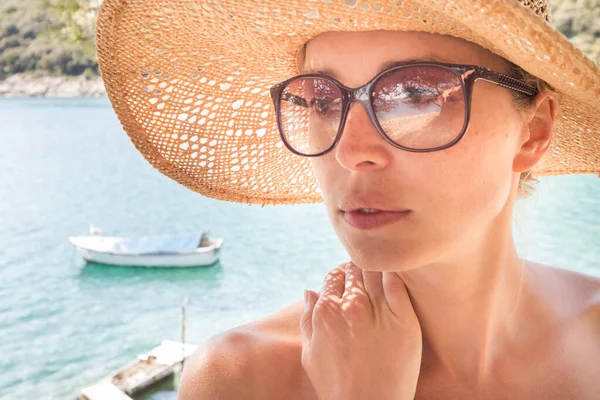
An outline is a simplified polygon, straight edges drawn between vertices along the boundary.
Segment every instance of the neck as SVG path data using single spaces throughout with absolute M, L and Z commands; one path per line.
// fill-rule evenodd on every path
M 457 379 L 481 381 L 487 376 L 496 357 L 510 341 L 512 335 L 518 325 L 518 305 L 527 285 L 522 262 L 517 255 L 509 222 L 505 227 L 496 227 L 485 235 L 478 235 L 478 239 L 470 238 L 468 249 L 452 260 L 399 273 L 406 285 L 414 308 L 421 325 L 423 340 L 422 368 L 432 371 L 441 369 Z

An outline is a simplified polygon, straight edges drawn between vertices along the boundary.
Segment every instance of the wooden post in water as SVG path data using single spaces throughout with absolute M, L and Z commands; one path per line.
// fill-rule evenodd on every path
M 188 298 L 186 297 L 185 297 L 182 303 L 181 308 L 181 332 L 182 352 L 181 367 L 183 371 L 185 359 L 185 354 L 186 332 L 186 326 L 187 324 L 185 308 L 188 302 Z

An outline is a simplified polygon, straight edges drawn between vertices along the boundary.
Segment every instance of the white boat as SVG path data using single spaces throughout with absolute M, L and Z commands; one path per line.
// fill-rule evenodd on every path
M 208 266 L 215 264 L 219 259 L 219 255 L 224 239 L 208 239 L 203 233 L 191 234 L 133 237 L 120 237 L 102 236 L 98 230 L 93 230 L 93 234 L 89 236 L 69 236 L 69 242 L 74 245 L 86 261 L 93 263 L 122 266 L 165 267 L 185 267 Z

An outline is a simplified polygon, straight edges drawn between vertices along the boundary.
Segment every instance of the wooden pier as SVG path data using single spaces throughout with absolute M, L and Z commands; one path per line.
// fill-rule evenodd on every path
M 178 365 L 182 364 L 195 350 L 198 346 L 174 341 L 167 340 L 146 354 L 138 355 L 137 359 L 131 363 L 106 377 L 96 384 L 82 389 L 79 400 L 132 400 L 132 396 L 149 388 L 153 385 L 173 375 Z

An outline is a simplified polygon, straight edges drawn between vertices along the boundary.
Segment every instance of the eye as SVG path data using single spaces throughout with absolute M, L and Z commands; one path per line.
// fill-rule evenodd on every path
M 321 98 L 315 98 L 310 101 L 311 108 L 314 108 L 319 114 L 324 115 L 332 113 L 339 111 L 339 99 Z
M 327 99 L 321 98 L 317 98 L 319 99 L 314 99 L 314 103 L 313 103 L 315 107 L 319 113 L 326 113 L 329 109 L 329 102 Z
M 425 102 L 435 101 L 439 93 L 434 89 L 429 87 L 417 86 L 408 86 L 403 88 L 410 104 L 417 104 Z

